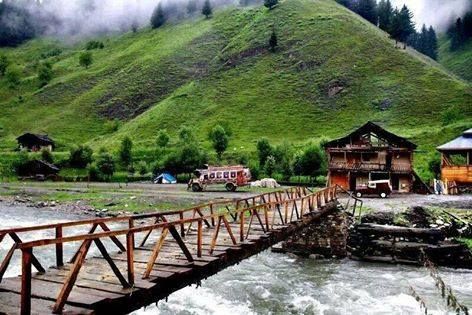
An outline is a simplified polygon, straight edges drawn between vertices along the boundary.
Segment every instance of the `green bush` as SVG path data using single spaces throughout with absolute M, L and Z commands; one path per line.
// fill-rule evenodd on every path
M 49 150 L 45 149 L 44 148 L 41 152 L 41 160 L 42 160 L 49 163 L 54 163 L 54 159 L 52 154 Z
M 96 162 L 96 165 L 100 174 L 100 177 L 105 180 L 110 180 L 113 175 L 115 171 L 115 162 L 111 154 L 106 151 L 107 150 L 101 149 Z
M 137 169 L 140 175 L 144 175 L 148 173 L 148 166 L 146 162 L 144 161 L 140 161 L 138 164 Z
M 52 66 L 50 63 L 46 62 L 41 64 L 38 69 L 38 76 L 39 86 L 40 88 L 46 85 L 52 80 L 53 76 L 53 71 Z
M 79 65 L 87 69 L 88 69 L 93 62 L 93 57 L 91 52 L 84 52 L 79 55 Z
M 69 165 L 74 168 L 84 168 L 93 161 L 93 150 L 89 147 L 85 145 L 78 145 L 80 146 L 73 147 L 70 151 L 69 161 Z
M 102 43 L 104 42 L 92 40 L 87 42 L 85 48 L 87 50 L 102 49 L 106 46 Z

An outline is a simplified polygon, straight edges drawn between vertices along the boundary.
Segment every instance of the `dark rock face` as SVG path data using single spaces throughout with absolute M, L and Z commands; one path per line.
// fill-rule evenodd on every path
M 280 251 L 293 253 L 304 256 L 309 256 L 319 258 L 330 258 L 334 257 L 341 258 L 347 256 L 347 252 L 346 247 L 349 227 L 352 222 L 352 216 L 336 208 L 332 213 L 322 218 L 293 236 L 288 241 L 284 242 Z

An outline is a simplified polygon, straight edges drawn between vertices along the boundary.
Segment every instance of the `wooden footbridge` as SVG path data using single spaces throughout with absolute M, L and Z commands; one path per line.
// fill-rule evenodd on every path
M 0 314 L 125 314 L 157 301 L 184 287 L 201 281 L 223 269 L 263 250 L 285 239 L 296 231 L 315 221 L 335 207 L 337 187 L 330 187 L 314 193 L 305 188 L 297 187 L 243 199 L 212 202 L 189 209 L 110 218 L 103 218 L 27 227 L 0 229 L 0 243 L 7 237 L 12 239 L 14 244 L 5 256 L 0 268 Z M 21 251 L 21 276 L 10 278 L 3 277 L 16 251 Z M 41 263 L 40 249 L 47 246 L 55 248 L 55 266 L 46 269 Z M 50 234 L 49 238 L 28 240 L 37 231 Z M 71 254 L 68 262 L 64 263 L 66 247 Z M 79 227 L 86 228 L 88 232 L 76 233 Z

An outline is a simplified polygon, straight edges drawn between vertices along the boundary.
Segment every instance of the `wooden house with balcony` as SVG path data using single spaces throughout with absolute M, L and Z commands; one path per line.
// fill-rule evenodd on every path
M 413 158 L 413 153 L 417 146 L 405 138 L 396 135 L 371 122 L 367 122 L 366 124 L 354 131 L 344 137 L 331 141 L 325 144 L 325 148 L 328 158 L 329 167 L 328 178 L 328 185 L 338 185 L 348 190 L 353 191 L 358 187 L 366 184 L 370 180 L 390 180 L 393 190 L 398 192 L 425 191 L 429 191 L 415 173 L 412 168 Z
M 448 190 L 451 188 L 468 189 L 472 188 L 472 129 L 464 131 L 461 136 L 436 148 L 441 154 L 441 178 Z

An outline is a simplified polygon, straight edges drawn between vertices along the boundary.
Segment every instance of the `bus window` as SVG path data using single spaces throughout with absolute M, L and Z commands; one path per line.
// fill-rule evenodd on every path
M 229 172 L 224 172 L 223 175 L 224 178 L 229 178 Z
M 218 172 L 217 174 L 217 178 L 222 178 L 222 172 Z
M 231 172 L 231 178 L 235 178 L 236 176 L 236 172 Z
M 210 173 L 210 179 L 214 179 L 215 177 L 215 173 Z

